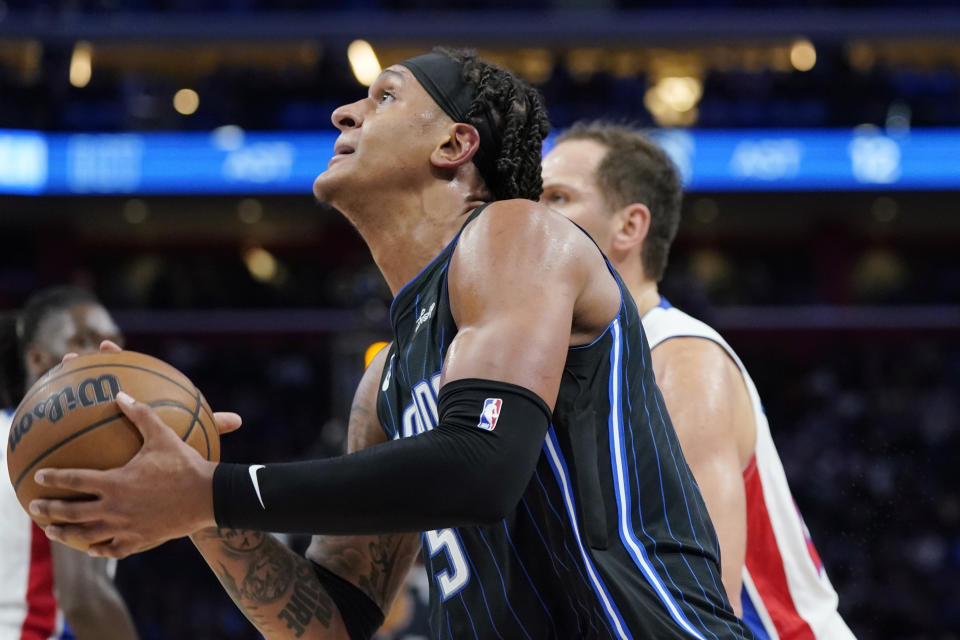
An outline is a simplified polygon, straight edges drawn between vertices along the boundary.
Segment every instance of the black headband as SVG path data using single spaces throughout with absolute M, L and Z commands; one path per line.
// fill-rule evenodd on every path
M 495 162 L 500 150 L 500 139 L 499 132 L 493 123 L 489 109 L 484 108 L 480 122 L 469 122 L 466 116 L 475 98 L 474 86 L 462 79 L 462 69 L 458 63 L 445 54 L 434 52 L 411 58 L 399 63 L 408 69 L 444 112 L 456 122 L 471 124 L 477 129 L 480 140 L 479 148 L 472 159 L 491 191 L 495 191 L 496 175 Z

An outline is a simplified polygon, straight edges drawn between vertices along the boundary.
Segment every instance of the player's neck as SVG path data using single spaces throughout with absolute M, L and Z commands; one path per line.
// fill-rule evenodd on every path
M 369 211 L 351 211 L 348 217 L 354 222 L 367 244 L 394 296 L 440 253 L 458 233 L 469 215 L 483 201 L 456 188 L 430 189 L 412 194 L 408 193 L 396 198 L 378 198 Z
M 629 278 L 621 276 L 636 304 L 641 317 L 647 312 L 661 303 L 661 297 L 658 290 L 657 282 L 650 280 L 641 274 Z
M 617 254 L 611 249 L 608 254 L 611 258 L 612 263 L 637 306 L 641 318 L 646 312 L 660 304 L 661 300 L 658 289 L 658 283 L 646 277 L 642 264 L 642 260 L 639 253 L 631 252 L 624 254 Z

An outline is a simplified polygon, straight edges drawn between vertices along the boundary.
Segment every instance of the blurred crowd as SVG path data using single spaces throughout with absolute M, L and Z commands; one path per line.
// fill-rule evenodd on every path
M 142 11 L 206 11 L 229 12 L 314 11 L 318 9 L 389 10 L 429 9 L 434 10 L 468 9 L 525 10 L 545 10 L 587 8 L 631 9 L 640 8 L 702 7 L 723 9 L 742 8 L 862 8 L 863 3 L 856 0 L 776 0 L 772 2 L 760 0 L 489 0 L 466 0 L 455 5 L 439 0 L 325 0 L 321 3 L 308 0 L 4 0 L 14 9 L 54 12 L 65 12 L 109 10 Z M 870 4 L 882 7 L 953 6 L 952 0 L 923 0 L 919 3 L 902 0 L 880 0 Z
M 0 308 L 14 306 L 30 292 L 66 275 L 96 286 L 107 305 L 116 311 L 154 309 L 313 309 L 360 310 L 372 323 L 384 320 L 391 295 L 356 234 L 337 214 L 313 212 L 308 201 L 303 214 L 306 222 L 322 216 L 331 223 L 321 231 L 305 230 L 300 234 L 307 248 L 266 243 L 277 272 L 267 281 L 251 271 L 242 240 L 213 246 L 196 245 L 65 243 L 48 236 L 36 237 L 32 229 L 4 231 L 10 246 L 0 258 Z M 897 221 L 923 213 L 910 207 L 891 222 L 870 222 L 871 237 L 849 228 L 838 213 L 834 222 L 804 233 L 804 250 L 798 250 L 788 214 L 775 208 L 769 211 L 786 225 L 784 229 L 742 236 L 727 229 L 731 219 L 739 213 L 735 205 L 718 197 L 723 212 L 708 223 L 696 219 L 699 199 L 694 200 L 667 274 L 668 285 L 700 292 L 717 305 L 785 306 L 822 304 L 843 305 L 946 305 L 960 300 L 960 269 L 950 229 L 943 229 L 942 238 L 926 233 L 918 238 L 909 236 Z M 126 223 L 118 212 L 113 226 L 132 235 L 142 230 Z M 81 221 L 61 228 L 72 235 Z M 252 227 L 245 231 L 253 236 L 261 232 Z
M 88 85 L 77 89 L 66 83 L 73 48 L 69 46 L 47 46 L 39 63 L 41 69 L 28 77 L 10 67 L 0 66 L 0 127 L 72 131 L 100 131 L 168 129 L 206 130 L 228 123 L 252 130 L 328 129 L 330 113 L 338 105 L 358 99 L 366 91 L 352 76 L 345 56 L 331 50 L 310 65 L 268 70 L 241 66 L 215 69 L 190 83 L 200 97 L 200 108 L 188 118 L 172 109 L 171 98 L 183 82 L 134 70 L 95 68 Z M 744 127 L 849 127 L 865 124 L 880 126 L 955 126 L 960 124 L 960 67 L 949 65 L 921 68 L 877 64 L 864 69 L 852 66 L 844 49 L 817 46 L 817 65 L 807 72 L 771 68 L 707 70 L 702 79 L 702 95 L 689 122 L 703 128 Z M 647 73 L 622 74 L 603 69 L 588 73 L 574 72 L 559 55 L 549 74 L 536 83 L 545 95 L 554 127 L 564 127 L 579 119 L 601 117 L 628 120 L 647 127 L 655 122 L 647 94 L 654 81 Z
M 842 613 L 860 638 L 955 638 L 960 625 L 960 608 L 956 606 L 957 578 L 960 573 L 960 494 L 956 480 L 956 455 L 960 442 L 960 346 L 956 339 L 945 342 L 916 336 L 880 346 L 874 341 L 838 340 L 812 347 L 805 355 L 792 357 L 740 348 L 759 386 L 792 489 L 839 594 Z

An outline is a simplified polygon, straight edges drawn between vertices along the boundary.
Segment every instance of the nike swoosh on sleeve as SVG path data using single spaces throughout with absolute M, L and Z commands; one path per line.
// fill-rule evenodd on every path
M 265 509 L 265 505 L 263 501 L 258 481 L 257 472 L 261 469 L 265 468 L 264 465 L 249 465 L 248 471 L 257 497 L 263 509 Z

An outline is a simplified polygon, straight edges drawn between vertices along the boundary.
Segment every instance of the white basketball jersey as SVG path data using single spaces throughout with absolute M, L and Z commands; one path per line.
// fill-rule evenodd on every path
M 665 300 L 645 314 L 642 321 L 651 350 L 661 343 L 672 338 L 695 337 L 714 341 L 726 351 L 740 369 L 751 400 L 756 428 L 756 443 L 753 459 L 743 472 L 747 511 L 747 538 L 745 564 L 742 573 L 743 586 L 741 594 L 743 618 L 759 640 L 849 639 L 854 637 L 837 611 L 838 597 L 829 580 L 790 491 L 757 390 L 742 362 L 725 340 L 710 326 L 673 307 Z
M 64 620 L 55 598 L 53 588 L 53 564 L 49 542 L 42 530 L 32 521 L 20 505 L 9 479 L 6 457 L 8 436 L 13 412 L 0 410 L 0 524 L 0 615 L 0 640 L 58 640 L 71 637 L 64 629 Z

